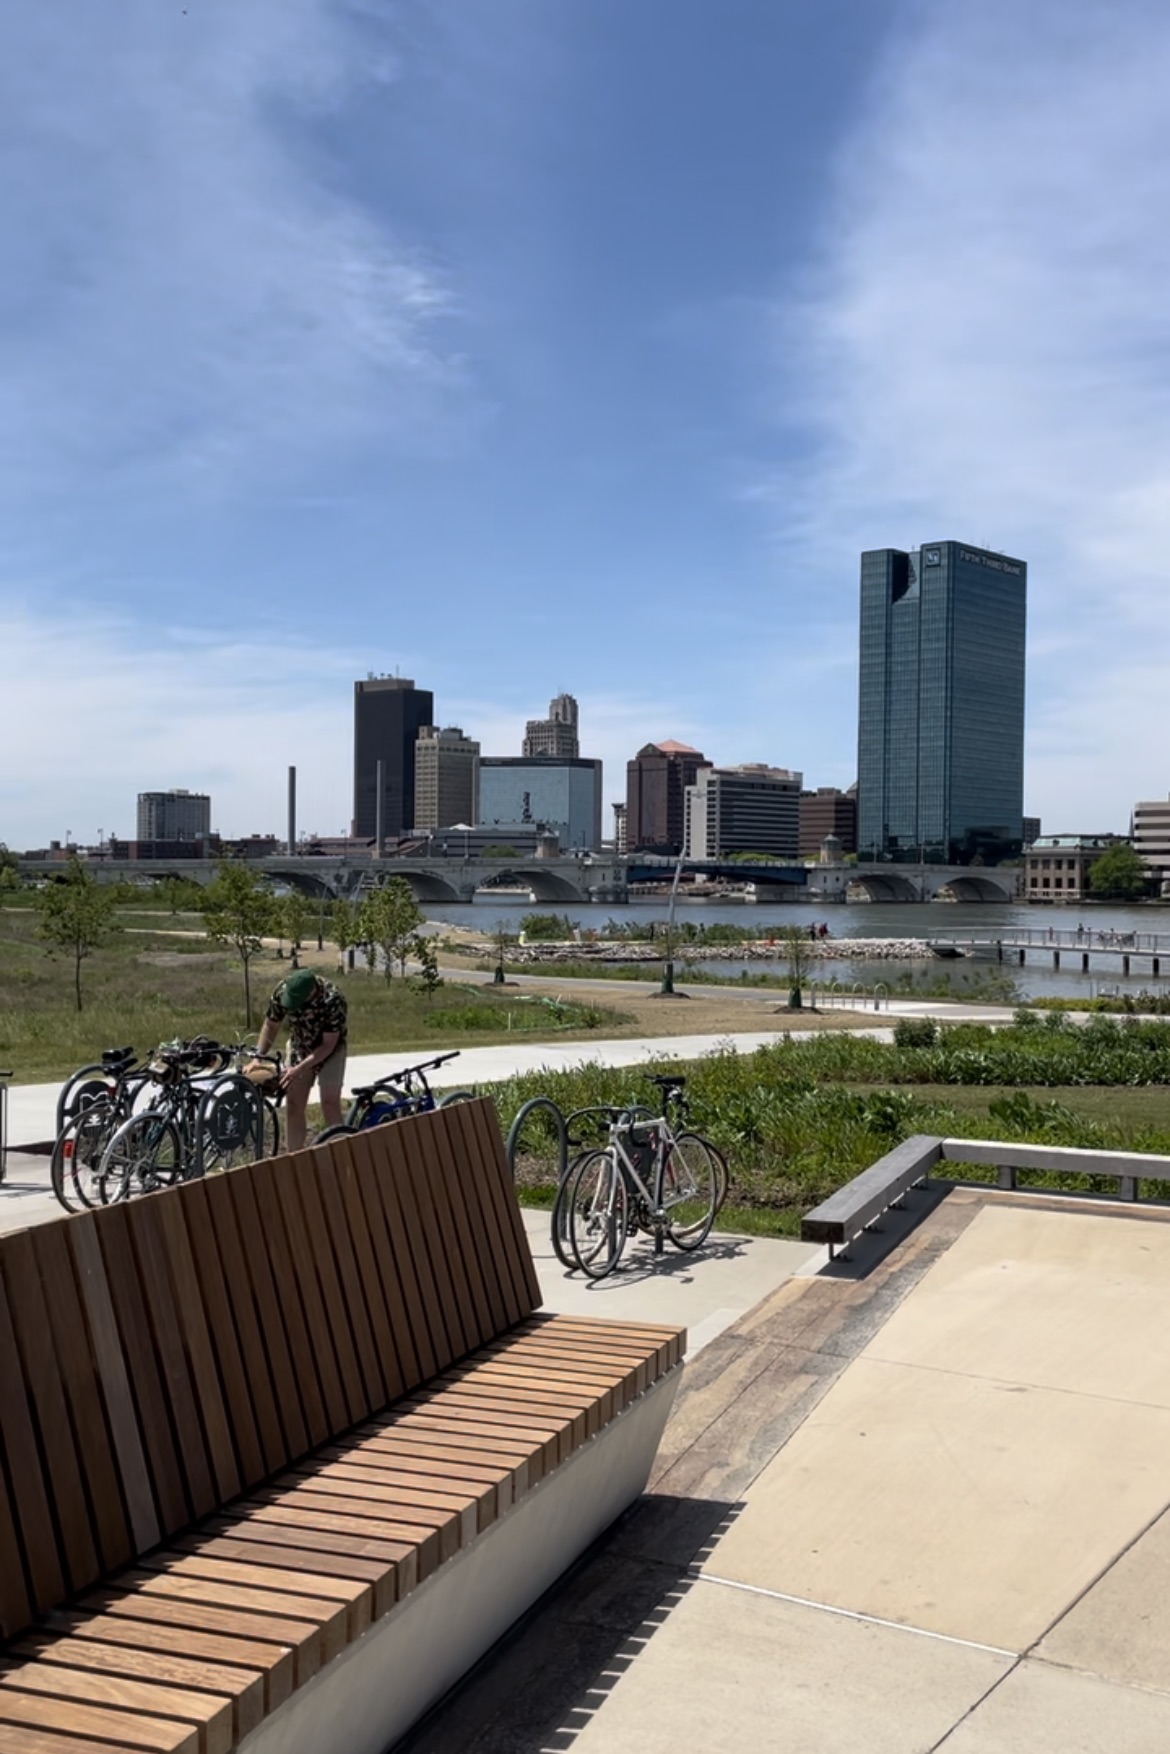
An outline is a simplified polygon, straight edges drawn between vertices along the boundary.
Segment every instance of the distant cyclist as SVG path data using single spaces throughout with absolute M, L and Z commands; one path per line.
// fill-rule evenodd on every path
M 347 1051 L 347 1001 L 342 991 L 310 970 L 302 968 L 293 972 L 273 991 L 258 1038 L 257 1053 L 269 1053 L 287 1019 L 291 1062 L 282 1080 L 286 1098 L 287 1140 L 289 1150 L 302 1149 L 307 1135 L 306 1112 L 313 1085 L 317 1082 L 325 1126 L 342 1124 L 342 1093 Z

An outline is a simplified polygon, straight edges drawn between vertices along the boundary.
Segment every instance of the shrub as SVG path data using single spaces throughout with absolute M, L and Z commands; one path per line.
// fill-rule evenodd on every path
M 894 1029 L 894 1045 L 899 1048 L 933 1048 L 939 1040 L 939 1028 L 935 1019 L 925 1018 L 900 1018 L 896 1023 Z

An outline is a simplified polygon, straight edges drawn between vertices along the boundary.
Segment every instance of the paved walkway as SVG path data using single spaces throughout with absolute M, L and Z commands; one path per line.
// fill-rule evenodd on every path
M 1168 1214 L 954 1190 L 876 1269 L 792 1278 L 689 1362 L 650 1492 L 508 1643 L 409 1742 L 413 1754 L 641 1754 L 759 1754 L 1161 1754 L 1170 1744 L 1170 1649 L 1163 1613 L 1170 1587 L 1170 1331 L 1165 1318 L 1170 1249 Z
M 522 1072 L 563 1069 L 588 1063 L 616 1066 L 637 1065 L 654 1058 L 695 1059 L 719 1050 L 749 1053 L 786 1035 L 800 1037 L 802 1032 L 787 1022 L 761 1031 L 543 1043 L 511 1043 L 460 1050 L 459 1057 L 441 1068 L 432 1080 L 437 1090 L 492 1084 Z M 14 1085 L 9 1090 L 8 1129 L 10 1142 L 17 1148 L 51 1141 L 55 1128 L 55 1106 L 60 1084 Z M 1012 1010 L 1003 1007 L 959 1005 L 925 1001 L 896 1001 L 881 1013 L 892 1017 L 930 1015 L 941 1020 L 1003 1023 L 1011 1020 Z M 423 1049 L 350 1056 L 347 1069 L 348 1086 L 366 1083 L 424 1055 Z M 888 1041 L 891 1028 L 876 1024 L 873 1030 L 863 1032 Z

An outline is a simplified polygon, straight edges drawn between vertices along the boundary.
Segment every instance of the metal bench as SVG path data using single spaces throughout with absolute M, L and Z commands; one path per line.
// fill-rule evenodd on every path
M 539 1290 L 491 1105 L 482 1099 L 0 1239 L 0 1754 L 78 1754 L 115 1748 L 200 1754 L 382 1751 L 392 1743 L 643 1489 L 678 1378 L 685 1336 L 674 1328 L 539 1315 Z

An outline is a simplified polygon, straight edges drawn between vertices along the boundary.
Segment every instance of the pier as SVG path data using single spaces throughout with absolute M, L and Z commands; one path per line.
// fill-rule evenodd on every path
M 927 942 L 936 956 L 965 955 L 1002 962 L 1013 961 L 1022 966 L 1049 958 L 1052 970 L 1071 969 L 1087 974 L 1094 968 L 1118 972 L 1127 977 L 1132 973 L 1160 978 L 1164 959 L 1170 959 L 1170 932 L 1132 930 L 1128 931 L 1079 925 L 1075 927 L 1016 928 L 1004 934 L 991 931 L 961 931 L 933 935 Z

